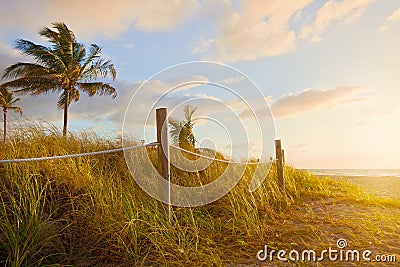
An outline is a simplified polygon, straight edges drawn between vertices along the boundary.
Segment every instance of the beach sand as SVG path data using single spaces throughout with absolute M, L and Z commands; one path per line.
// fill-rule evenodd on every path
M 329 197 L 305 196 L 302 204 L 294 206 L 279 225 L 276 221 L 271 223 L 271 233 L 269 242 L 294 242 L 296 250 L 313 249 L 320 251 L 329 247 L 335 248 L 336 241 L 344 238 L 348 243 L 348 249 L 356 249 L 363 251 L 367 249 L 373 252 L 373 255 L 392 255 L 396 256 L 396 262 L 374 262 L 360 261 L 350 262 L 330 261 L 326 259 L 318 265 L 311 264 L 307 266 L 380 266 L 384 267 L 393 266 L 399 266 L 400 254 L 400 207 L 394 206 L 367 205 L 361 202 L 347 200 L 333 195 Z M 333 179 L 339 179 L 360 185 L 365 192 L 374 194 L 380 197 L 395 199 L 400 199 L 400 177 L 338 176 L 332 176 L 320 175 L 320 177 L 329 177 Z M 269 267 L 296 266 L 292 263 L 275 261 L 261 262 L 258 266 Z
M 328 176 L 334 179 L 339 179 L 360 185 L 366 192 L 375 194 L 376 195 L 382 197 L 396 199 L 400 199 L 400 177 L 393 177 L 387 176 L 383 177 L 365 176 Z

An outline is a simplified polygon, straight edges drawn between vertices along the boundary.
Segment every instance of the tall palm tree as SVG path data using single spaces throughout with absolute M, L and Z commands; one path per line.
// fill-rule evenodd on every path
M 20 98 L 14 98 L 13 95 L 12 91 L 8 90 L 5 86 L 0 86 L 0 105 L 2 106 L 3 110 L 3 114 L 4 122 L 3 120 L 4 125 L 3 138 L 4 143 L 6 141 L 7 125 L 7 111 L 9 110 L 13 110 L 19 112 L 21 116 L 22 114 L 22 108 L 15 106 L 16 102 L 20 101 Z
M 173 143 L 178 146 L 185 149 L 193 151 L 195 147 L 195 143 L 196 141 L 195 137 L 193 133 L 193 129 L 194 123 L 192 119 L 193 115 L 197 109 L 197 107 L 193 107 L 189 105 L 185 105 L 184 110 L 185 120 L 182 120 L 172 117 L 169 118 L 170 130 L 170 135 Z
M 16 41 L 15 48 L 34 59 L 33 63 L 25 63 L 19 62 L 8 67 L 4 70 L 3 78 L 14 79 L 3 85 L 16 89 L 18 93 L 34 95 L 46 94 L 51 92 L 60 94 L 57 105 L 59 109 L 64 109 L 63 136 L 66 136 L 68 119 L 68 109 L 72 101 L 77 102 L 80 96 L 80 91 L 86 92 L 89 96 L 98 95 L 109 95 L 116 96 L 116 89 L 109 84 L 93 80 L 110 76 L 115 80 L 116 76 L 116 70 L 110 60 L 105 60 L 100 57 L 102 48 L 95 44 L 91 44 L 88 48 L 83 44 L 78 42 L 73 32 L 69 29 L 65 23 L 54 23 L 52 28 L 45 27 L 38 33 L 42 36 L 46 38 L 51 45 L 47 47 L 34 43 L 28 40 L 20 39 Z

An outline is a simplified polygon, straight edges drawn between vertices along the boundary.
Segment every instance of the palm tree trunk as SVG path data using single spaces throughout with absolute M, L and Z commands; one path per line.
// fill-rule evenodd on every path
M 7 109 L 5 108 L 3 108 L 4 125 L 4 131 L 3 140 L 5 144 L 6 140 L 6 133 L 7 129 L 6 126 L 7 122 L 7 118 L 6 113 L 7 115 Z
M 69 91 L 65 91 L 67 90 L 64 91 L 67 95 L 66 101 L 64 107 L 64 115 L 63 132 L 63 137 L 66 137 L 67 133 L 68 116 L 69 97 Z

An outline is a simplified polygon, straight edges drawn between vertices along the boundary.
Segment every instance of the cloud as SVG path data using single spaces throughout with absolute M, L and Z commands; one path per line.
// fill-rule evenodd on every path
M 71 103 L 69 110 L 69 122 L 77 120 L 86 120 L 91 123 L 103 120 L 109 120 L 113 123 L 112 117 L 116 112 L 117 114 L 125 102 L 127 97 L 131 95 L 135 87 L 131 85 L 118 83 L 114 85 L 117 89 L 118 93 L 117 99 L 113 99 L 109 96 L 98 96 L 88 97 L 85 93 L 81 93 L 80 101 Z M 21 95 L 15 94 L 22 99 L 18 104 L 18 105 L 23 108 L 23 116 L 35 120 L 41 120 L 52 123 L 60 123 L 63 119 L 63 111 L 58 109 L 57 108 L 57 101 L 59 97 L 59 94 L 48 93 L 50 94 L 37 96 Z M 120 121 L 114 123 L 119 125 Z
M 360 85 L 356 86 L 341 86 L 331 90 L 320 90 L 306 89 L 297 94 L 292 94 L 286 95 L 277 100 L 273 100 L 271 96 L 265 99 L 269 102 L 274 118 L 283 118 L 297 116 L 309 112 L 315 111 L 323 107 L 332 107 L 345 104 L 351 104 L 363 100 L 363 98 L 353 96 L 363 92 L 374 90 L 374 87 L 367 85 Z M 240 116 L 243 118 L 251 116 L 249 109 L 245 109 Z
M 218 27 L 216 33 L 212 32 L 208 37 L 201 36 L 197 46 L 193 49 L 193 53 L 202 54 L 204 59 L 230 63 L 244 60 L 251 61 L 266 57 L 271 57 L 290 53 L 296 50 L 298 38 L 304 39 L 308 38 L 312 41 L 320 41 L 323 31 L 333 23 L 338 20 L 347 26 L 362 15 L 364 11 L 374 0 L 347 0 L 339 1 L 329 0 L 318 10 L 315 21 L 308 25 L 302 25 L 300 35 L 292 28 L 293 21 L 299 23 L 305 8 L 311 4 L 314 0 L 302 0 L 294 1 L 288 0 L 238 1 L 239 8 L 235 8 L 233 2 L 225 1 L 218 2 L 221 12 L 219 13 L 212 8 L 217 2 L 214 0 L 202 7 L 198 13 L 205 14 L 212 10 L 212 14 L 207 16 L 213 20 Z
M 3 72 L 3 70 L 13 64 L 22 59 L 22 58 L 21 54 L 17 51 L 13 49 L 8 45 L 4 43 L 0 40 L 0 77 L 2 76 Z M 5 81 L 0 81 L 0 83 L 3 83 Z
M 333 0 L 329 0 L 318 10 L 316 18 L 314 22 L 309 25 L 303 26 L 300 36 L 300 38 L 309 38 L 313 42 L 319 42 L 322 38 L 321 36 L 324 30 L 330 26 L 333 22 L 338 21 L 342 22 L 344 25 L 348 25 L 358 18 L 362 16 L 367 6 L 368 6 L 374 2 L 374 0 L 344 0 L 339 2 Z
M 275 117 L 289 117 L 298 115 L 304 113 L 314 111 L 322 107 L 330 106 L 330 107 L 342 104 L 349 104 L 360 101 L 360 97 L 345 98 L 364 91 L 370 91 L 374 87 L 361 85 L 359 86 L 341 86 L 331 90 L 318 90 L 306 89 L 295 95 L 292 94 L 285 96 L 278 100 L 272 103 L 271 109 Z
M 388 25 L 384 25 L 379 28 L 379 32 L 385 32 L 389 30 L 389 26 Z
M 218 32 L 216 38 L 204 39 L 200 39 L 199 46 L 195 48 L 195 52 L 204 52 L 204 58 L 224 62 L 234 62 L 240 60 L 254 60 L 268 56 L 274 56 L 288 53 L 294 51 L 296 47 L 296 33 L 290 29 L 289 23 L 291 19 L 297 17 L 300 11 L 311 3 L 313 0 L 297 0 L 299 1 L 283 0 L 245 1 L 240 1 L 241 11 L 239 12 L 234 9 L 230 2 L 224 2 L 223 13 L 219 15 L 225 19 L 218 19 Z
M 387 20 L 392 22 L 400 20 L 400 8 L 398 9 L 391 15 L 387 18 Z
M 21 98 L 21 100 L 18 104 L 23 110 L 23 117 L 25 117 L 34 120 L 42 120 L 47 122 L 54 123 L 61 122 L 63 117 L 62 111 L 57 109 L 57 101 L 59 96 L 55 94 L 51 94 L 38 96 L 31 96 L 19 95 L 15 93 L 17 97 Z
M 90 1 L 73 0 L 67 1 L 40 0 L 36 1 L 22 0 L 17 2 L 0 0 L 3 4 L 0 13 L 0 36 L 14 36 L 16 31 L 26 37 L 38 41 L 37 32 L 44 26 L 49 26 L 56 21 L 64 21 L 85 42 L 97 37 L 106 38 L 119 38 L 121 34 L 133 28 L 145 32 L 171 31 L 182 25 L 188 25 L 188 20 L 201 20 L 201 24 L 208 28 L 204 36 L 199 37 L 198 44 L 192 49 L 193 53 L 201 55 L 203 59 L 230 63 L 243 60 L 248 61 L 290 53 L 296 50 L 298 34 L 294 29 L 294 22 L 299 25 L 304 9 L 315 0 L 265 0 L 253 1 L 239 0 L 235 1 L 221 0 L 176 0 L 172 1 L 144 0 L 116 0 L 112 2 L 104 0 L 98 0 L 94 3 Z M 334 21 L 341 20 L 346 24 L 356 19 L 373 0 L 346 0 L 339 2 L 330 0 L 319 10 L 315 22 L 302 28 L 301 35 L 304 39 L 309 37 L 313 40 L 319 40 L 322 31 Z M 126 48 L 133 48 L 132 44 L 127 44 Z
M 205 39 L 202 37 L 201 37 L 198 45 L 193 48 L 192 52 L 195 54 L 201 54 L 207 52 L 212 46 L 214 42 L 214 40 L 213 38 Z
M 136 127 L 144 126 L 136 124 L 146 118 L 152 106 L 158 99 L 164 93 L 175 85 L 184 83 L 188 81 L 208 81 L 206 77 L 198 75 L 177 80 L 162 81 L 158 80 L 131 82 L 119 81 L 112 84 L 117 90 L 118 96 L 114 99 L 109 96 L 97 96 L 89 97 L 85 93 L 81 93 L 80 100 L 72 103 L 69 109 L 69 124 L 81 122 L 87 124 L 88 126 L 105 124 L 119 130 L 122 126 L 125 112 L 132 97 L 141 85 L 146 82 L 146 87 L 141 91 L 139 104 L 129 109 L 133 112 L 129 114 L 129 124 Z M 18 95 L 22 100 L 17 104 L 23 108 L 24 113 L 23 116 L 33 120 L 41 120 L 52 123 L 61 123 L 63 119 L 62 110 L 57 110 L 57 101 L 60 94 L 50 94 L 35 97 L 27 95 Z M 197 115 L 207 115 L 211 112 L 216 112 L 221 109 L 218 103 L 219 99 L 204 94 L 190 95 L 190 89 L 195 88 L 199 84 L 195 84 L 179 88 L 170 93 L 160 101 L 157 107 L 164 106 L 171 108 L 179 105 L 188 100 L 199 98 L 198 99 L 187 103 L 200 106 L 206 103 L 206 108 L 198 110 Z M 152 120 L 149 125 L 153 124 Z
M 389 30 L 391 24 L 395 22 L 400 20 L 400 8 L 396 9 L 391 15 L 386 18 L 386 24 L 381 26 L 379 29 L 380 32 L 385 32 Z
M 77 0 L 63 1 L 44 0 L 38 1 L 23 0 L 17 2 L 7 1 L 3 1 L 0 13 L 0 22 L 3 28 L 18 28 L 19 31 L 24 30 L 29 33 L 36 32 L 42 27 L 56 21 L 64 21 L 78 34 L 87 38 L 91 38 L 95 36 L 100 36 L 108 38 L 115 38 L 132 26 L 139 30 L 146 31 L 162 31 L 171 30 L 185 21 L 195 12 L 197 5 L 197 0 L 156 1 L 158 0 L 116 0 L 111 2 L 106 0 L 86 1 Z M 18 24 L 14 23 L 18 20 Z
M 360 100 L 359 98 L 355 97 L 348 99 L 345 98 L 364 91 L 370 91 L 373 87 L 361 85 L 359 86 L 341 86 L 331 90 L 318 90 L 306 89 L 295 95 L 287 95 L 272 103 L 271 109 L 275 117 L 289 117 L 298 115 L 304 113 L 314 111 L 322 107 L 339 105 L 340 104 L 348 104 L 356 102 Z
M 244 80 L 245 78 L 245 76 L 238 76 L 234 77 L 226 78 L 220 81 L 221 84 L 230 84 L 237 83 Z

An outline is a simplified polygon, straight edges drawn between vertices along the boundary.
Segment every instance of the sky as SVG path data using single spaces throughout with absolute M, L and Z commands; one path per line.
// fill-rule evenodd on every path
M 20 38 L 48 45 L 38 33 L 41 28 L 60 21 L 65 22 L 81 42 L 87 44 L 95 43 L 103 47 L 102 56 L 115 64 L 118 78 L 112 82 L 119 95 L 114 99 L 108 96 L 81 97 L 80 101 L 70 105 L 69 130 L 93 130 L 107 136 L 113 136 L 129 129 L 136 137 L 150 142 L 154 141 L 154 121 L 152 107 L 167 106 L 171 115 L 182 119 L 182 105 L 189 104 L 197 107 L 194 132 L 202 145 L 212 144 L 212 147 L 234 156 L 248 152 L 251 157 L 272 154 L 274 138 L 282 139 L 288 163 L 300 168 L 400 168 L 400 2 L 389 0 L 269 0 L 257 1 L 235 0 L 180 0 L 168 1 L 144 0 L 86 1 L 28 0 L 12 1 L 0 0 L 0 71 L 17 61 L 28 62 L 32 61 L 12 48 L 16 40 Z M 56 107 L 57 95 L 43 95 L 38 97 L 22 96 L 19 105 L 24 109 L 24 119 L 45 121 L 61 126 L 63 112 Z M 169 91 L 173 86 L 190 81 L 198 82 Z M 10 114 L 10 121 L 20 120 L 19 114 Z M 204 63 L 180 64 L 194 61 L 204 61 Z

